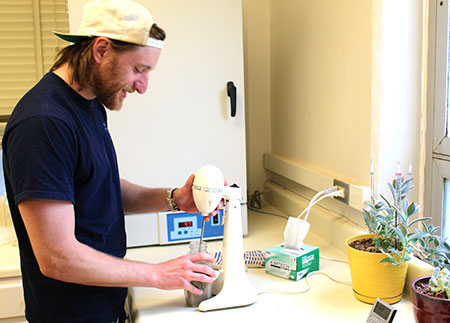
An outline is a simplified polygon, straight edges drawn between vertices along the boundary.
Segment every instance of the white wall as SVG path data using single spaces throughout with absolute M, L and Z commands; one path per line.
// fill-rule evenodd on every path
M 245 95 L 246 117 L 247 177 L 247 185 L 249 193 L 253 193 L 256 189 L 262 191 L 262 185 L 267 177 L 267 174 L 263 167 L 263 154 L 271 151 L 270 96 L 270 0 L 243 0 L 244 57 Z
M 360 185 L 367 184 L 370 153 L 370 124 L 372 52 L 371 31 L 372 23 L 370 1 L 350 0 L 336 1 L 332 0 L 320 1 L 281 0 L 271 2 L 271 68 L 272 152 L 294 159 L 306 166 L 331 175 L 339 175 L 342 179 Z
M 393 1 L 385 0 L 382 5 L 381 48 L 381 81 L 379 115 L 380 129 L 379 133 L 374 132 L 372 136 L 378 140 L 378 159 L 379 185 L 387 192 L 385 182 L 392 178 L 398 160 L 400 161 L 403 172 L 407 172 L 409 161 L 412 160 L 415 189 L 412 196 L 418 203 L 419 200 L 419 187 L 423 186 L 423 178 L 419 178 L 419 172 L 424 165 L 420 165 L 420 146 L 423 134 L 421 128 L 422 106 L 421 74 L 422 70 L 422 32 L 423 24 L 422 19 L 423 13 L 421 0 L 411 0 Z M 377 110 L 376 105 L 372 109 Z
M 266 152 L 279 154 L 315 171 L 345 180 L 355 185 L 370 186 L 370 159 L 374 158 L 378 191 L 386 194 L 386 183 L 394 174 L 397 161 L 400 161 L 405 173 L 410 159 L 414 164 L 413 174 L 416 179 L 420 169 L 421 116 L 422 0 L 366 0 L 325 0 L 321 1 L 299 0 L 244 0 L 244 28 L 247 111 L 248 189 L 260 186 L 266 178 L 261 161 L 261 155 Z M 270 46 L 270 61 L 267 60 L 267 46 Z M 270 97 L 270 113 L 267 113 L 267 101 Z M 417 188 L 411 197 L 418 199 Z M 270 94 L 267 90 L 268 77 L 270 81 Z M 269 24 L 270 35 L 265 33 Z M 420 185 L 421 181 L 415 181 L 416 187 Z M 270 141 L 266 136 L 270 130 Z

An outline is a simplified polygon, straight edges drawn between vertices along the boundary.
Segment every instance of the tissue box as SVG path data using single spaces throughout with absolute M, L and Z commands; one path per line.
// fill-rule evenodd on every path
M 270 248 L 266 250 L 265 271 L 266 273 L 270 274 L 291 280 L 297 281 L 302 279 L 310 272 L 319 270 L 319 248 L 314 246 L 304 244 L 300 250 L 295 250 L 277 246 Z

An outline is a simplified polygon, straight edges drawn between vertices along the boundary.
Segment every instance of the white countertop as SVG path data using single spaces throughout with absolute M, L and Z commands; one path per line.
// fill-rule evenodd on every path
M 309 278 L 312 287 L 307 293 L 297 294 L 266 293 L 258 295 L 258 300 L 255 304 L 245 307 L 207 312 L 201 312 L 196 308 L 186 307 L 183 290 L 168 291 L 151 288 L 130 288 L 131 305 L 136 322 L 160 322 L 165 321 L 172 322 L 177 320 L 187 322 L 198 320 L 230 321 L 234 319 L 245 320 L 259 320 L 265 322 L 272 320 L 298 319 L 303 321 L 355 323 L 365 322 L 370 311 L 371 305 L 360 302 L 353 295 L 351 286 L 339 284 L 322 275 L 314 275 Z M 279 217 L 249 211 L 249 233 L 244 240 L 245 250 L 265 250 L 282 242 L 286 219 Z M 304 290 L 307 285 L 304 279 L 296 282 L 266 274 L 264 268 L 253 269 L 249 268 L 247 273 L 249 280 L 257 291 L 269 289 L 292 292 Z M 160 262 L 188 253 L 188 244 L 162 246 L 128 249 L 127 258 L 155 263 Z M 347 260 L 347 256 L 343 249 L 332 245 L 314 233 L 314 227 L 310 231 L 304 243 L 320 247 L 320 256 Z M 326 272 L 334 279 L 347 282 L 351 282 L 348 264 L 320 259 L 320 271 Z M 409 300 L 409 294 L 405 293 L 403 299 L 398 303 L 393 305 L 398 311 L 394 323 L 409 323 L 414 322 L 411 304 Z M 221 250 L 222 241 L 208 241 L 208 251 L 212 253 Z
M 9 243 L 0 246 L 0 279 L 4 278 L 15 277 L 21 277 L 19 249 L 17 245 L 17 241 Z

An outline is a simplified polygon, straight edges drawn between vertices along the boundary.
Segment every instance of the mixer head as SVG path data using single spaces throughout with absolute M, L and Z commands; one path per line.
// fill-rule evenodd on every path
M 223 196 L 224 182 L 224 176 L 222 172 L 218 167 L 211 165 L 202 166 L 197 172 L 193 184 L 193 197 L 197 208 L 204 217 L 215 210 L 221 201 Z

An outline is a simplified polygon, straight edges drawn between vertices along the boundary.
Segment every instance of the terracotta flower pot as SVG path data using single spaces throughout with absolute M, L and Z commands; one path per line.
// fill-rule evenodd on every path
M 416 285 L 419 283 L 424 282 L 429 280 L 431 276 L 426 276 L 418 278 L 412 282 L 411 295 L 411 301 L 413 305 L 413 310 L 415 319 L 417 323 L 439 323 L 450 322 L 450 300 L 441 298 L 434 297 L 422 294 L 416 290 Z
M 348 238 L 346 242 L 353 289 L 355 298 L 366 303 L 373 304 L 377 297 L 392 305 L 402 299 L 408 265 L 407 261 L 399 266 L 395 266 L 389 263 L 381 263 L 379 262 L 387 256 L 381 253 L 374 253 L 357 250 L 350 247 L 350 243 L 357 240 L 373 238 L 374 234 L 364 234 Z

